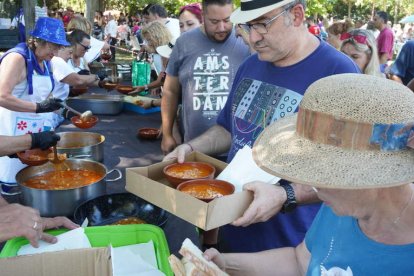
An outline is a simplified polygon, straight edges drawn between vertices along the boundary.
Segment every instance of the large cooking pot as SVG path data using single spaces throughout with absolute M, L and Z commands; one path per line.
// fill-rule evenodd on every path
M 76 110 L 84 111 L 89 109 L 93 114 L 98 115 L 116 115 L 122 112 L 124 104 L 123 96 L 119 95 L 110 95 L 96 94 L 92 95 L 92 94 L 86 95 L 81 95 L 77 97 L 69 98 L 66 100 L 66 104 Z
M 103 164 L 94 161 L 73 159 L 65 161 L 65 166 L 72 170 L 82 169 L 94 171 L 102 175 L 102 178 L 98 181 L 86 186 L 62 190 L 44 190 L 27 187 L 23 183 L 27 180 L 33 177 L 55 170 L 54 165 L 49 162 L 41 166 L 27 167 L 18 172 L 16 176 L 16 182 L 20 185 L 23 204 L 39 210 L 41 215 L 46 217 L 63 216 L 72 216 L 75 209 L 79 204 L 85 201 L 106 194 L 106 181 L 114 181 L 118 180 L 122 177 L 122 173 L 117 168 L 108 172 L 106 168 Z M 119 176 L 114 179 L 105 179 L 107 175 L 114 171 L 118 171 Z
M 68 158 L 78 158 L 87 159 L 100 162 L 103 162 L 104 158 L 104 145 L 105 137 L 101 134 L 89 132 L 62 132 L 57 134 L 59 134 L 61 138 L 57 145 L 57 149 L 60 154 L 66 153 Z
M 123 220 L 131 218 L 137 218 L 144 221 L 148 224 L 152 224 L 161 227 L 164 225 L 168 217 L 168 213 L 164 210 L 130 193 L 119 193 L 115 194 L 104 195 L 87 201 L 77 207 L 74 213 L 74 221 L 80 224 L 88 217 L 88 226 L 94 226 L 109 225 L 119 223 Z

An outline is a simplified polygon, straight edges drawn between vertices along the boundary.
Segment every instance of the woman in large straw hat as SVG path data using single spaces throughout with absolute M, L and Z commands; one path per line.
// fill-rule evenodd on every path
M 273 174 L 293 182 L 312 186 L 324 203 L 302 243 L 295 248 L 284 248 L 249 254 L 221 254 L 214 249 L 207 250 L 204 255 L 215 262 L 228 273 L 241 275 L 411 275 L 414 270 L 414 218 L 413 190 L 414 172 L 414 150 L 409 149 L 414 125 L 414 94 L 404 86 L 382 78 L 366 75 L 344 74 L 321 79 L 310 86 L 304 96 L 298 114 L 281 120 L 266 128 L 254 145 L 254 157 L 259 166 Z
M 50 97 L 49 96 L 55 85 L 50 65 L 50 61 L 57 52 L 61 46 L 68 46 L 69 44 L 66 40 L 62 21 L 52 18 L 40 17 L 36 23 L 34 30 L 30 33 L 32 37 L 25 43 L 20 43 L 14 48 L 6 52 L 0 59 L 0 135 L 5 135 L 12 136 L 38 132 L 48 129 L 48 125 L 51 126 L 52 116 L 51 112 L 57 110 L 61 107 L 61 100 Z M 10 183 L 14 183 L 16 173 L 25 166 L 16 159 L 11 159 L 7 157 L 0 157 L 0 181 Z

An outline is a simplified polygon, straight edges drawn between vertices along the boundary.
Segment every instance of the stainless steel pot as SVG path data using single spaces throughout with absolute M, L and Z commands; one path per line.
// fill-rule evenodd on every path
M 118 114 L 122 111 L 124 103 L 123 100 L 123 96 L 113 95 L 80 95 L 82 96 L 67 99 L 66 102 L 67 105 L 81 112 L 88 110 L 90 110 L 93 114 L 98 115 L 114 115 Z
M 68 158 L 78 158 L 87 159 L 100 162 L 103 162 L 104 158 L 104 145 L 105 137 L 101 134 L 89 132 L 62 132 L 57 134 L 59 134 L 61 138 L 57 145 L 57 149 L 60 154 L 66 153 Z
M 116 181 L 123 177 L 120 170 L 114 169 L 108 172 L 106 168 L 103 164 L 94 161 L 86 160 L 74 160 L 66 160 L 65 163 L 71 170 L 82 169 L 90 170 L 102 174 L 102 178 L 98 181 L 89 185 L 77 188 L 61 190 L 44 190 L 26 187 L 23 183 L 32 177 L 46 173 L 55 169 L 53 164 L 49 163 L 39 166 L 28 167 L 23 169 L 17 173 L 16 178 L 17 183 L 20 185 L 23 204 L 38 209 L 41 215 L 45 217 L 64 216 L 72 216 L 75 209 L 79 204 L 87 200 L 106 194 L 106 181 Z M 105 179 L 107 175 L 114 171 L 118 171 L 119 176 L 113 179 Z

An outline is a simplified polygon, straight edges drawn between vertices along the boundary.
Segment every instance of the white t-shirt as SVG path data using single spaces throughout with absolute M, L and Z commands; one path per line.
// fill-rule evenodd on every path
M 165 23 L 165 25 L 170 32 L 172 36 L 172 41 L 175 41 L 180 35 L 180 33 L 179 20 L 175 18 L 167 18 L 167 20 Z
M 68 64 L 61 58 L 56 56 L 54 56 L 51 61 L 51 65 L 55 83 L 55 86 L 53 92 L 53 96 L 60 99 L 64 100 L 68 97 L 69 93 L 69 85 L 60 81 L 72 73 L 76 73 L 72 67 Z
M 110 20 L 106 26 L 104 32 L 105 36 L 109 36 L 113 38 L 116 38 L 117 36 L 117 30 L 118 26 L 115 20 Z
M 91 48 L 85 53 L 84 57 L 88 64 L 89 63 L 90 63 L 97 59 L 100 55 L 100 51 L 101 51 L 104 45 L 104 42 L 97 39 L 91 36 L 90 40 L 90 44 Z
M 72 59 L 69 59 L 67 62 L 68 65 L 77 73 L 82 70 L 84 70 L 88 68 L 87 66 L 87 62 L 85 58 L 83 57 L 81 58 L 80 59 L 80 64 L 81 65 L 77 66 L 73 63 Z

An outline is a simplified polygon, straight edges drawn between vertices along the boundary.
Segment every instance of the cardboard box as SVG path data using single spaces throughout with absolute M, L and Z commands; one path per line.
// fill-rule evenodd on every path
M 105 248 L 95 248 L 68 250 L 38 254 L 21 256 L 9 258 L 0 259 L 1 276 L 36 276 L 40 275 L 45 276 L 53 276 L 57 275 L 62 276 L 112 276 L 112 267 L 109 248 L 103 247 Z
M 126 190 L 175 215 L 204 230 L 210 230 L 232 222 L 241 216 L 253 200 L 253 196 L 251 192 L 244 191 L 230 195 L 217 198 L 208 203 L 204 202 L 171 187 L 163 174 L 163 168 L 167 165 L 174 163 L 176 161 L 168 161 L 155 164 L 146 167 L 126 168 Z M 228 164 L 198 152 L 194 152 L 187 156 L 186 161 L 200 161 L 209 163 L 215 166 L 217 176 Z

